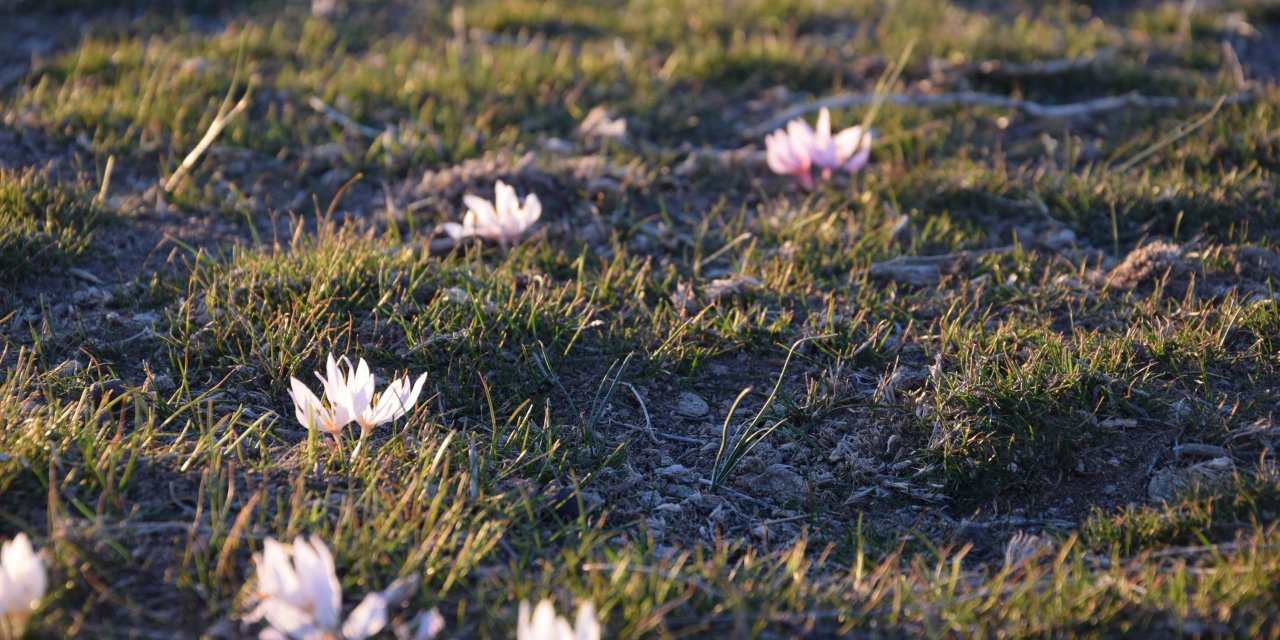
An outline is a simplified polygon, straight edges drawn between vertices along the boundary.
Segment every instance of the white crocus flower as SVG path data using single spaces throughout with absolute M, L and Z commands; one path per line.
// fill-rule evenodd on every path
M 424 372 L 412 385 L 408 376 L 393 380 L 381 394 L 375 394 L 375 381 L 366 362 L 362 357 L 354 367 L 345 357 L 341 360 L 346 366 L 346 372 L 329 356 L 329 377 L 325 384 L 326 392 L 331 402 L 344 404 L 347 411 L 365 434 L 378 426 L 402 417 L 414 406 L 427 377 Z
M 580 606 L 574 626 L 570 625 L 564 617 L 558 616 L 551 602 L 544 599 L 533 610 L 531 615 L 528 602 L 522 601 L 519 607 L 517 633 L 517 640 L 600 640 L 601 630 L 593 604 L 587 601 Z
M 11 541 L 4 543 L 0 550 L 0 638 L 18 638 L 22 636 L 31 613 L 38 607 L 45 594 L 47 586 L 46 570 L 43 563 L 36 553 L 25 533 L 20 533 Z
M 466 194 L 463 199 L 468 208 L 461 223 L 445 223 L 439 228 L 456 241 L 471 237 L 496 242 L 503 246 L 514 245 L 541 215 L 542 207 L 536 194 L 529 194 L 522 204 L 512 187 L 499 180 L 495 186 L 495 200 L 491 202 L 475 195 Z
M 356 419 L 363 429 L 367 430 L 402 417 L 414 406 L 425 382 L 427 376 L 424 372 L 411 385 L 408 375 L 392 381 L 370 406 L 357 415 Z
M 313 536 L 310 541 L 298 536 L 290 547 L 269 538 L 265 539 L 262 553 L 254 555 L 257 576 L 256 607 L 245 619 L 250 622 L 265 620 L 269 626 L 258 635 L 263 640 L 363 640 L 379 632 L 387 623 L 388 597 L 382 592 L 369 593 L 341 625 L 341 587 L 336 575 L 333 558 L 326 546 Z
M 320 431 L 331 435 L 339 446 L 341 433 L 344 427 L 351 422 L 352 418 L 347 408 L 349 403 L 345 400 L 337 401 L 331 396 L 327 406 L 304 384 L 296 378 L 291 377 L 291 386 L 290 395 L 294 404 L 296 417 L 300 424 L 306 428 Z
M 365 360 L 361 358 L 358 366 L 353 366 L 345 355 L 340 360 L 328 353 L 326 364 L 326 375 L 316 374 L 324 389 L 326 398 L 331 406 L 341 406 L 352 420 L 359 421 L 363 408 L 368 406 L 372 399 L 374 390 L 374 379 Z
M 327 362 L 327 376 L 319 376 L 331 407 L 340 407 L 350 419 L 355 421 L 361 428 L 361 443 L 375 427 L 402 417 L 414 406 L 426 379 L 425 372 L 412 384 L 407 376 L 393 380 L 381 394 L 376 394 L 375 380 L 366 361 L 362 357 L 354 366 L 346 356 L 337 361 L 330 353 Z

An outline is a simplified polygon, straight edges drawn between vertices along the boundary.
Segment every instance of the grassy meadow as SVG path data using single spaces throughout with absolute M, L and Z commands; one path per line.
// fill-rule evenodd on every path
M 0 9 L 0 325 L 0 541 L 25 532 L 42 552 L 50 582 L 27 637 L 254 638 L 254 558 L 266 540 L 314 536 L 332 550 L 347 605 L 412 573 L 420 579 L 390 611 L 385 637 L 409 638 L 418 612 L 437 609 L 447 638 L 514 638 L 519 602 L 551 599 L 563 615 L 591 601 L 608 638 L 1056 637 L 1280 637 L 1280 4 L 1272 0 L 1129 1 L 811 0 L 146 1 L 10 0 Z M 290 377 L 316 388 L 328 354 L 366 359 L 379 381 L 428 374 L 414 409 L 360 440 L 352 428 L 339 446 L 295 419 Z M 876 132 L 869 166 L 806 190 L 766 166 L 764 136 L 795 116 L 812 121 L 825 103 L 837 129 L 865 123 Z M 498 179 L 542 200 L 542 218 L 513 246 L 449 242 L 437 226 L 463 217 L 466 193 L 491 198 Z

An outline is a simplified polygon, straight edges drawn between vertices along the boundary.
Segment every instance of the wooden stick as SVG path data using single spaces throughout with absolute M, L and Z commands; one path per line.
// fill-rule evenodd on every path
M 1065 74 L 1089 69 L 1101 61 L 1112 59 L 1117 53 L 1117 48 L 1106 48 L 1076 57 L 1059 59 L 1041 60 L 1028 63 L 1019 63 L 997 60 L 990 60 L 970 65 L 962 65 L 955 70 L 963 73 L 1005 78 L 1036 77 Z
M 978 92 L 966 91 L 940 94 L 891 94 L 880 96 L 865 93 L 836 95 L 789 108 L 759 125 L 746 131 L 744 137 L 757 138 L 784 125 L 789 121 L 826 108 L 844 108 L 869 105 L 881 100 L 886 104 L 921 107 L 970 106 L 986 106 L 1020 111 L 1031 117 L 1052 118 L 1070 118 L 1126 108 L 1147 109 L 1212 108 L 1221 101 L 1224 105 L 1248 102 L 1257 97 L 1253 91 L 1246 91 L 1210 99 L 1187 99 L 1165 96 L 1148 96 L 1136 93 L 1131 93 L 1066 104 L 1047 104 L 1000 95 Z

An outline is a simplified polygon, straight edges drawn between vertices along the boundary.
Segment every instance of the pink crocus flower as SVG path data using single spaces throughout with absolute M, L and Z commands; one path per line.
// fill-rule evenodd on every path
M 804 189 L 812 189 L 814 185 L 811 173 L 814 132 L 805 120 L 795 119 L 788 123 L 785 130 L 780 129 L 766 136 L 766 158 L 768 165 L 776 174 L 794 176 Z
M 829 109 L 823 108 L 819 114 L 816 131 L 801 119 L 794 119 L 787 124 L 785 131 L 780 129 L 766 136 L 767 159 L 769 167 L 778 175 L 794 175 L 804 189 L 812 189 L 814 184 L 810 169 L 815 167 L 821 170 L 821 178 L 828 181 L 834 171 L 839 170 L 855 173 L 865 167 L 869 160 L 872 138 L 871 133 L 860 126 L 850 127 L 832 135 Z

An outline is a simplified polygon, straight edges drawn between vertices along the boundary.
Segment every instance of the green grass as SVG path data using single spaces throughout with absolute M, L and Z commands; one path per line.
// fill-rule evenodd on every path
M 511 637 L 519 600 L 553 597 L 562 613 L 593 600 L 611 637 L 1058 636 L 1278 636 L 1275 421 L 1280 384 L 1278 151 L 1280 91 L 1224 11 L 1153 2 L 1094 15 L 1078 3 L 814 2 L 475 2 L 462 4 L 350 1 L 333 20 L 310 15 L 308 2 L 165 6 L 144 2 L 88 11 L 83 32 L 50 27 L 54 47 L 0 94 L 0 150 L 11 143 L 33 166 L 0 171 L 0 340 L 0 539 L 27 531 L 44 551 L 54 579 L 31 636 L 115 637 L 145 632 L 251 634 L 253 554 L 267 537 L 317 536 L 333 550 L 348 602 L 413 572 L 423 580 L 395 621 L 437 606 L 452 637 Z M 1223 42 L 1235 42 L 1256 83 L 1250 100 L 1207 111 L 1124 109 L 1071 119 L 1038 118 L 990 107 L 885 106 L 877 112 L 874 160 L 866 172 L 808 195 L 727 150 L 763 148 L 747 131 L 790 105 L 847 91 L 870 91 L 910 46 L 895 92 L 981 91 L 1058 104 L 1129 92 L 1202 99 L 1240 90 Z M 288 378 L 311 382 L 329 352 L 366 358 L 380 378 L 427 372 L 425 392 L 411 415 L 381 427 L 354 457 L 352 433 L 339 454 L 294 421 Z M 544 217 L 519 246 L 431 250 L 431 228 L 461 215 L 463 192 L 489 196 L 498 178 L 543 198 Z M 160 188 L 209 128 L 225 98 L 248 92 L 248 103 L 170 194 Z M 1099 54 L 1095 67 L 1047 76 L 986 73 L 975 63 L 1032 61 Z M 1210 459 L 1220 474 L 1163 502 L 1148 485 Z M 577 126 L 598 105 L 627 120 L 627 141 L 583 139 Z M 1234 3 L 1254 28 L 1275 30 L 1274 2 Z M 1044 548 L 1023 559 L 1005 552 L 1015 533 L 1039 534 Z M 61 270 L 77 264 L 104 281 L 93 295 Z M 1168 262 L 1138 260 L 1155 240 L 1178 245 Z M 919 282 L 893 267 L 943 255 Z M 833 109 L 838 127 L 861 123 L 865 109 Z M 733 450 L 744 432 L 763 435 L 751 450 Z
M 46 176 L 31 170 L 16 171 L 0 170 L 0 279 L 11 284 L 44 268 L 68 264 L 87 249 L 91 242 L 94 230 L 105 217 L 99 207 L 75 187 L 53 184 Z

